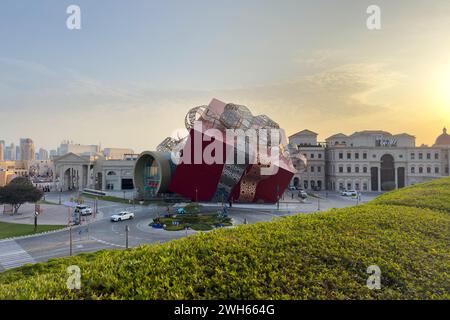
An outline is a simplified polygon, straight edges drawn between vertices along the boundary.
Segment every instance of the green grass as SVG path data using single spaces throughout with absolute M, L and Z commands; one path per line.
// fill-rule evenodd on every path
M 206 233 L 201 232 L 195 235 L 163 244 L 145 245 L 134 249 L 104 251 L 59 259 L 11 270 L 0 274 L 0 298 L 7 299 L 284 299 L 450 299 L 450 216 L 447 212 L 415 207 L 409 202 L 405 205 L 384 205 L 376 201 L 368 204 L 306 215 L 298 215 L 263 223 L 244 225 L 231 229 L 223 228 Z M 66 289 L 67 269 L 69 265 L 79 265 L 82 273 L 82 290 Z M 367 267 L 377 265 L 381 270 L 381 290 L 371 290 L 367 288 Z M 438 193 L 435 200 L 439 203 L 447 201 L 447 193 Z M 392 200 L 397 193 L 403 199 L 402 191 L 392 192 Z
M 55 205 L 59 205 L 58 203 L 52 202 L 45 200 L 41 200 L 37 203 L 40 204 Z
M 18 224 L 14 223 L 10 223 L 0 222 L 0 239 L 3 239 L 13 237 L 35 234 L 34 229 L 34 225 Z M 40 233 L 60 229 L 66 226 L 54 225 L 38 225 L 37 232 L 35 233 Z
M 179 214 L 175 217 L 169 218 L 160 218 L 160 222 L 166 225 L 165 230 L 170 231 L 176 231 L 183 230 L 188 227 L 194 230 L 201 231 L 205 231 L 212 230 L 216 224 L 222 224 L 225 226 L 231 226 L 232 224 L 230 218 L 224 218 L 220 217 L 216 214 Z M 173 221 L 178 221 L 179 225 L 177 226 L 172 224 Z
M 374 204 L 379 204 L 398 205 L 425 208 L 444 211 L 450 213 L 450 178 L 444 178 L 404 188 L 397 191 L 384 194 L 371 202 Z

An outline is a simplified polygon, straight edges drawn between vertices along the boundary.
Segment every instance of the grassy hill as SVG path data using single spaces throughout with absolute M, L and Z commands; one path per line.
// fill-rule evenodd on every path
M 450 178 L 443 178 L 437 180 L 404 188 L 395 192 L 387 193 L 379 197 L 372 202 L 374 204 L 382 204 L 408 206 L 445 211 L 450 213 Z
M 427 185 L 419 185 L 384 196 L 370 204 L 307 215 L 299 215 L 267 222 L 199 234 L 160 245 L 144 246 L 126 251 L 112 250 L 53 260 L 48 262 L 20 268 L 0 274 L 0 298 L 9 299 L 192 299 L 450 299 L 450 216 L 445 205 L 449 201 L 447 190 L 435 193 L 414 192 Z M 82 273 L 82 290 L 67 290 L 66 285 L 68 274 L 65 269 L 71 265 L 79 265 Z M 365 272 L 370 265 L 378 265 L 381 270 L 381 290 L 369 290 L 365 284 L 369 275 Z M 448 188 L 449 178 L 431 185 L 439 190 Z M 409 200 L 406 194 L 415 194 L 414 200 Z M 419 208 L 414 205 L 424 207 L 429 203 L 429 208 Z

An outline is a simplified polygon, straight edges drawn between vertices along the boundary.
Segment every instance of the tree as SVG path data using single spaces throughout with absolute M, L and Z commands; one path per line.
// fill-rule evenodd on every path
M 43 196 L 43 192 L 33 186 L 31 182 L 27 179 L 22 177 L 18 177 L 13 179 L 9 184 L 3 187 L 0 187 L 0 204 L 10 204 L 13 208 L 13 213 L 17 214 L 19 209 L 21 205 L 27 202 L 36 202 L 40 200 Z

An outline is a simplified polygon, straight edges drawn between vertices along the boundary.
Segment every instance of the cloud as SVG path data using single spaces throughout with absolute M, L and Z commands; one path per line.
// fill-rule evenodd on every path
M 12 120 L 21 121 L 23 133 L 33 137 L 43 127 L 51 127 L 58 136 L 58 140 L 68 137 L 81 143 L 92 143 L 100 140 L 109 145 L 130 146 L 136 150 L 151 149 L 167 136 L 171 135 L 173 131 L 183 127 L 185 114 L 192 107 L 208 103 L 214 97 L 225 101 L 248 105 L 255 114 L 266 114 L 288 129 L 301 126 L 301 122 L 308 123 L 346 118 L 351 119 L 364 115 L 386 112 L 387 106 L 376 99 L 377 95 L 395 86 L 401 78 L 400 74 L 390 70 L 388 65 L 367 63 L 351 64 L 332 61 L 333 55 L 322 52 L 316 58 L 312 57 L 310 63 L 315 64 L 315 69 L 288 81 L 261 86 L 243 88 L 208 90 L 180 90 L 176 88 L 154 89 L 145 84 L 133 84 L 119 85 L 104 82 L 68 69 L 58 71 L 35 63 L 8 59 L 0 59 L 0 68 L 6 64 L 9 68 L 21 69 L 21 76 L 13 81 L 0 76 L 0 90 L 4 93 L 0 98 L 0 107 L 9 106 L 5 110 Z M 33 119 L 24 119 L 23 114 L 34 114 Z M 8 85 L 13 85 L 15 90 L 7 91 Z M 46 139 L 44 133 L 38 138 Z

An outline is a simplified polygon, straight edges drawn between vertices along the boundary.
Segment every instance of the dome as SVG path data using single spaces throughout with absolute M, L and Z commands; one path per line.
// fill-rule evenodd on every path
M 438 146 L 450 146 L 450 136 L 447 132 L 447 129 L 445 128 L 444 127 L 443 132 L 436 140 L 435 145 Z

